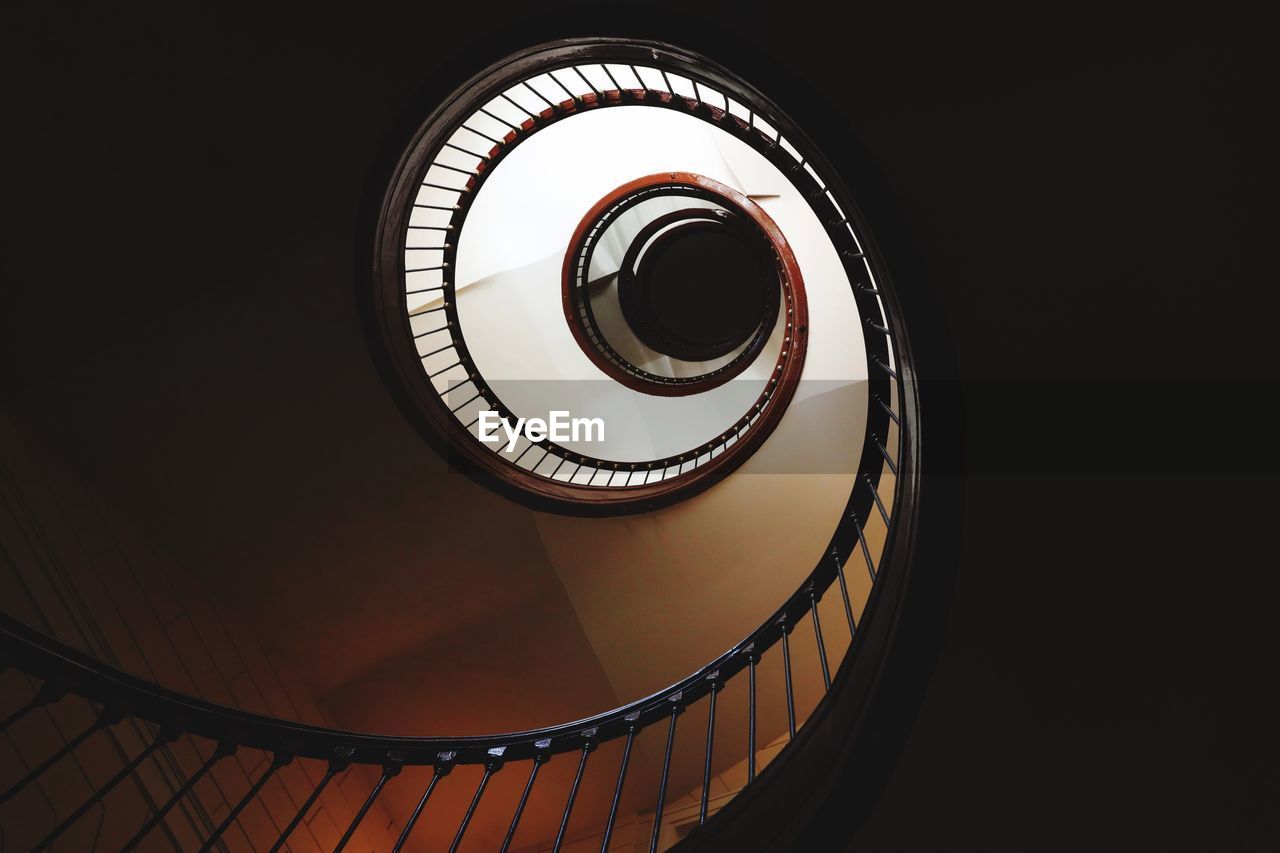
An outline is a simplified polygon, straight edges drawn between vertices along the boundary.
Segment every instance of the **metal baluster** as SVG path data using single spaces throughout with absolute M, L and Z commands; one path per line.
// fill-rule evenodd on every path
M 859 543 L 867 565 L 870 577 L 874 584 L 876 577 L 876 569 L 868 548 L 861 525 L 856 516 L 852 516 L 858 536 Z
M 820 622 L 818 610 L 818 603 L 819 599 L 816 588 L 811 584 L 808 591 L 811 604 L 810 610 L 813 622 L 817 647 L 825 689 L 829 691 L 831 684 L 829 668 Z
M 898 375 L 892 368 L 878 357 L 873 355 L 870 360 L 873 362 L 890 376 L 896 379 Z
M 598 104 L 602 94 L 577 66 L 571 66 L 572 69 L 583 82 L 587 84 L 587 85 L 598 98 L 597 102 Z
M 675 736 L 677 719 L 683 708 L 681 701 L 682 693 L 677 693 L 668 698 L 671 708 L 670 719 L 663 765 L 649 849 L 651 853 L 656 853 L 661 827 L 661 820 L 664 808 Z
M 872 493 L 876 505 L 886 526 L 888 526 L 890 521 L 888 512 L 884 506 L 875 485 L 871 480 L 869 475 L 864 475 L 864 479 Z
M 462 169 L 436 160 L 432 162 L 431 166 L 444 169 L 473 178 L 477 177 L 477 173 L 473 171 Z
M 454 347 L 455 345 L 451 342 L 436 349 L 418 356 L 419 360 L 423 360 L 429 357 Z M 435 289 L 442 289 L 440 288 L 432 288 Z
M 0 806 L 6 802 L 59 761 L 73 751 L 96 732 L 120 721 L 123 717 L 122 713 L 113 709 L 104 708 L 92 724 L 74 737 L 47 759 L 26 774 L 21 779 L 0 795 Z
M 531 119 L 535 120 L 539 117 L 522 106 L 504 92 L 498 94 L 500 96 L 518 110 L 526 114 Z M 512 125 L 512 130 L 516 130 L 520 129 Z
M 605 64 L 601 62 L 600 67 L 602 68 L 612 84 L 615 90 L 620 93 L 622 92 L 622 88 L 614 77 L 611 72 Z
M 754 649 L 754 642 L 747 649 L 747 653 L 749 680 L 749 714 L 748 737 L 748 783 L 754 780 L 756 773 L 756 732 L 757 728 L 756 677 L 756 666 L 759 658 Z
M 601 853 L 607 853 L 608 847 L 615 824 L 634 739 L 639 730 L 638 722 L 639 712 L 634 712 L 623 719 L 628 723 L 626 739 L 617 781 L 605 830 L 601 847 Z
M 870 434 L 891 472 L 896 476 L 898 472 L 897 466 L 888 452 L 885 446 L 880 440 L 876 433 L 872 432 Z
M 306 814 L 314 804 L 330 781 L 337 775 L 347 769 L 350 757 L 354 752 L 354 748 L 347 747 L 341 750 L 343 754 L 339 757 L 331 759 L 323 777 L 270 849 L 270 853 L 276 853 L 282 848 L 289 837 L 301 822 Z
M 900 418 L 880 396 L 876 395 L 875 396 L 876 401 L 880 406 L 901 429 L 901 422 Z
M 422 181 L 419 186 L 450 192 L 465 193 L 471 191 L 466 186 L 458 187 L 453 187 L 432 183 L 433 182 Z
M 292 754 L 282 753 L 275 753 L 268 767 L 230 812 L 200 849 L 199 853 L 206 853 L 213 848 L 220 838 L 231 826 L 239 815 L 257 795 L 277 770 L 291 763 L 293 759 Z
M 554 72 L 547 72 L 546 76 L 551 79 L 567 94 L 568 94 L 572 102 L 576 105 L 580 103 L 579 97 L 567 88 L 560 79 L 556 76 Z
M 223 740 L 218 743 L 209 759 L 191 776 L 174 793 L 150 818 L 121 849 L 121 853 L 127 853 L 136 849 L 151 831 L 162 822 L 170 810 L 188 794 L 194 787 L 211 769 L 221 759 L 234 753 L 238 747 L 233 741 Z
M 659 68 L 658 71 L 668 92 L 674 95 L 675 93 L 665 69 Z
M 548 751 L 551 740 L 543 740 L 535 743 L 536 752 L 533 761 L 533 766 L 511 822 L 500 849 L 500 853 L 507 853 L 515 834 L 540 768 L 550 757 Z
M 482 107 L 477 110 L 483 114 L 514 131 L 520 130 L 517 126 L 501 118 Z M 504 94 L 503 97 L 514 105 L 514 102 Z M 527 112 L 517 105 L 515 105 L 520 111 Z
M 571 814 L 590 753 L 596 748 L 597 729 L 591 728 L 582 733 L 584 741 L 581 752 L 581 756 L 553 848 L 553 853 L 558 853 L 562 846 L 566 835 Z
M 50 682 L 45 682 L 30 701 L 0 722 L 0 733 L 6 731 L 9 727 L 23 718 L 31 711 L 46 704 L 55 703 L 67 694 L 65 689 Z
M 122 781 L 135 771 L 137 767 L 161 746 L 176 739 L 178 735 L 178 730 L 163 726 L 152 742 L 92 794 L 90 798 L 83 803 L 62 821 L 47 835 L 31 849 L 33 853 L 47 849 L 60 836 L 106 796 Z
M 717 695 L 721 686 L 720 675 L 718 670 L 706 676 L 711 685 L 709 696 L 709 712 L 704 769 L 703 787 L 701 799 L 699 818 L 699 825 L 705 823 L 708 811 L 716 712 L 716 705 Z
M 383 765 L 383 771 L 379 779 L 348 827 L 335 848 L 333 853 L 341 853 L 350 841 L 359 826 L 388 781 L 400 774 L 406 755 L 402 752 L 393 752 L 388 755 L 388 762 Z
M 518 464 L 525 454 L 531 449 L 538 445 L 531 443 L 524 448 L 524 449 L 517 457 L 513 462 L 513 464 Z
M 506 747 L 496 747 L 486 751 L 489 757 L 485 763 L 483 776 L 464 816 L 461 824 L 450 847 L 450 853 L 455 853 L 460 845 L 466 830 L 474 814 L 491 776 L 503 767 L 503 757 Z
M 531 92 L 538 98 L 547 104 L 548 108 L 555 110 L 556 106 L 551 102 L 537 90 L 530 85 L 527 81 L 521 81 L 520 85 Z M 546 76 L 553 76 L 549 74 Z
M 391 853 L 399 853 L 402 849 L 440 779 L 447 775 L 453 768 L 456 757 L 456 751 L 440 752 L 434 763 L 434 770 L 430 782 L 416 806 L 398 839 Z
M 478 153 L 453 143 L 445 141 L 444 146 L 478 158 L 484 161 L 489 161 L 489 155 Z M 433 227 L 437 230 L 445 230 L 453 228 L 451 225 L 446 227 Z M 434 226 L 425 226 L 430 228 Z
M 456 367 L 463 365 L 463 360 L 458 360 L 444 368 L 428 374 L 428 379 L 435 378 L 435 377 Z M 433 310 L 439 310 L 438 308 Z
M 496 146 L 500 146 L 504 144 L 501 140 L 495 138 L 485 133 L 479 131 L 464 122 L 462 128 L 482 138 Z M 416 207 L 419 205 L 413 205 Z
M 856 633 L 856 623 L 853 616 L 845 577 L 841 560 L 837 548 L 833 545 L 831 553 L 835 566 L 841 592 L 843 604 L 852 640 L 852 638 Z
M 483 395 L 483 391 L 479 391 L 455 408 L 451 409 L 451 413 L 455 414 L 460 410 Z
M 629 67 L 632 71 L 637 81 L 645 95 L 647 96 L 649 89 L 634 64 L 629 64 Z
M 448 304 L 436 307 L 418 311 L 412 316 L 417 317 L 421 317 L 431 313 L 447 310 Z M 416 340 L 431 334 L 439 330 L 432 330 L 413 335 Z M 424 269 L 406 270 L 406 273 L 426 271 L 431 268 Z M 433 378 L 435 374 L 429 374 L 429 378 Z
M 796 731 L 792 674 L 789 645 L 789 635 L 791 628 L 785 616 L 778 621 L 782 629 L 781 637 L 784 667 L 789 739 L 794 739 Z

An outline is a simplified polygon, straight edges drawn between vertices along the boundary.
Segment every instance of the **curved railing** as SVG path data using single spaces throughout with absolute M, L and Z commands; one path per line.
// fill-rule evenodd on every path
M 769 256 L 765 265 L 774 266 L 788 305 L 798 298 L 803 301 L 801 276 L 793 254 L 780 230 L 753 201 L 717 182 L 699 175 L 673 173 L 634 180 L 603 199 L 583 219 L 565 257 L 562 298 L 568 323 L 585 354 L 611 379 L 647 394 L 682 395 L 710 390 L 739 375 L 760 353 L 774 328 L 779 306 L 778 288 L 769 287 L 756 328 L 728 362 L 693 376 L 656 375 L 633 364 L 612 346 L 595 319 L 591 298 L 593 255 L 601 238 L 622 215 L 648 199 L 673 197 L 703 200 L 718 206 L 677 211 L 652 219 L 636 235 L 618 269 L 620 303 L 629 327 L 642 337 L 646 327 L 644 319 L 628 311 L 625 282 L 635 280 L 637 256 L 663 228 L 696 223 L 723 223 L 743 233 L 744 241 L 760 242 Z M 803 359 L 779 357 L 777 371 L 798 378 Z M 707 355 L 689 354 L 684 361 L 697 363 L 730 353 L 726 351 Z M 720 445 L 709 444 L 692 449 L 686 456 L 696 459 Z M 796 325 L 792 310 L 787 310 L 788 329 Z M 788 348 L 802 356 L 804 346 Z
M 481 409 L 514 423 L 522 415 L 506 404 L 474 354 L 459 307 L 458 252 L 468 217 L 485 187 L 523 143 L 562 121 L 597 111 L 639 107 L 682 113 L 713 126 L 761 155 L 803 198 L 838 255 L 867 331 L 868 370 L 874 379 L 894 370 L 875 258 L 866 251 L 869 233 L 847 191 L 823 155 L 773 103 L 748 83 L 704 59 L 663 46 L 598 40 L 578 45 L 536 49 L 495 66 L 464 84 L 424 123 L 397 165 L 374 227 L 373 315 L 389 378 L 410 417 L 428 439 L 444 447 L 454 461 L 502 493 L 541 509 L 599 515 L 648 510 L 673 503 L 715 484 L 759 447 L 785 406 L 765 404 L 748 413 L 749 430 L 730 422 L 705 442 L 672 455 L 638 461 L 597 458 L 546 439 L 505 448 L 480 440 Z M 582 264 L 581 251 L 566 256 L 566 279 L 573 279 L 572 263 Z M 787 244 L 770 222 L 757 222 L 779 245 Z M 572 328 L 578 305 L 566 297 L 566 314 Z M 808 332 L 802 322 L 786 330 L 802 338 Z
M 214 766 L 239 750 L 259 750 L 272 756 L 259 778 L 204 840 L 202 850 L 216 848 L 222 836 L 280 768 L 294 760 L 323 762 L 326 768 L 315 789 L 294 814 L 278 816 L 283 829 L 271 850 L 281 849 L 331 781 L 354 764 L 378 768 L 378 778 L 335 849 L 342 850 L 385 789 L 406 765 L 429 766 L 434 769 L 412 812 L 403 816 L 396 851 L 406 844 L 420 820 L 450 820 L 456 827 L 451 850 L 460 846 L 493 773 L 526 773 L 522 794 L 510 818 L 500 850 L 507 851 L 518 836 L 522 816 L 543 765 L 557 755 L 573 754 L 576 764 L 553 849 L 560 849 L 593 751 L 604 742 L 622 741 L 622 759 L 606 775 L 613 794 L 600 850 L 608 850 L 636 736 L 654 725 L 665 730 L 665 747 L 649 849 L 658 850 L 677 725 L 682 712 L 695 703 L 707 702 L 706 748 L 698 824 L 713 818 L 709 806 L 718 696 L 730 680 L 747 679 L 748 727 L 743 747 L 748 789 L 757 776 L 757 700 L 763 691 L 781 691 L 785 697 L 789 738 L 804 721 L 796 706 L 791 634 L 801 624 L 812 625 L 823 690 L 832 690 L 834 666 L 827 652 L 819 602 L 834 589 L 850 642 L 848 657 L 859 654 L 864 626 L 877 618 L 883 584 L 880 574 L 916 512 L 917 411 L 910 359 L 897 309 L 874 246 L 855 237 L 856 206 L 815 147 L 772 105 L 768 124 L 777 131 L 769 156 L 793 174 L 812 178 L 811 197 L 829 200 L 828 231 L 853 239 L 857 248 L 842 253 L 864 318 L 870 392 L 862 454 L 846 508 L 823 556 L 778 610 L 735 645 L 670 687 L 597 716 L 536 730 L 469 737 L 393 737 L 322 728 L 258 715 L 202 701 L 158 686 L 107 665 L 5 615 L 0 615 L 0 651 L 5 665 L 36 678 L 41 684 L 24 704 L 0 722 L 0 732 L 41 707 L 60 702 L 89 702 L 96 715 L 93 722 L 0 794 L 0 806 L 100 732 L 130 717 L 150 727 L 152 741 L 67 815 L 34 849 L 47 849 L 147 759 L 183 734 L 205 741 L 207 760 L 163 803 L 158 804 L 124 849 L 135 849 Z M 507 62 L 519 64 L 564 54 L 566 65 L 605 55 L 624 62 L 661 61 L 698 79 L 720 80 L 727 72 L 667 45 L 596 41 L 530 51 Z M 432 795 L 458 765 L 480 765 L 484 771 L 464 813 L 449 816 L 427 812 Z M 873 586 L 858 618 L 850 597 L 847 572 L 867 572 Z M 781 656 L 782 683 L 763 683 L 756 672 L 764 656 Z M 662 94 L 647 88 L 620 94 L 636 100 L 660 99 Z M 878 545 L 867 535 L 868 525 L 876 525 Z M 832 177 L 827 184 L 816 183 L 818 173 Z M 764 119 L 751 115 L 750 132 Z M 572 109 L 551 104 L 550 111 Z

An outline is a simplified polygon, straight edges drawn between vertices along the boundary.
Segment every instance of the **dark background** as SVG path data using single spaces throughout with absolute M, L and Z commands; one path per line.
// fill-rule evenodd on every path
M 326 341 L 361 335 L 354 284 L 363 215 L 387 157 L 438 96 L 506 51 L 558 36 L 603 34 L 659 38 L 706 53 L 752 80 L 812 133 L 849 182 L 886 249 L 936 407 L 925 426 L 930 476 L 961 482 L 956 564 L 937 568 L 955 587 L 917 719 L 879 801 L 853 840 L 855 850 L 1265 850 L 1279 845 L 1274 710 L 1277 453 L 1267 427 L 1276 397 L 1274 283 L 1265 231 L 1264 128 L 1276 102 L 1258 22 L 1204 8 L 1194 19 L 1085 10 L 932 14 L 788 2 L 757 10 L 734 4 L 499 5 L 212 8 L 17 5 L 8 11 L 2 54 L 5 246 L 0 334 L 0 395 L 24 426 L 66 447 L 87 479 L 204 477 L 197 448 L 182 472 L 165 467 L 141 424 L 211 442 L 251 441 L 302 416 L 272 405 L 274 379 L 305 358 L 318 386 L 334 385 L 334 410 L 360 411 L 340 390 L 375 375 L 369 363 L 335 362 Z M 84 428 L 100 421 L 104 430 L 141 429 L 127 464 L 74 453 Z M 354 272 L 342 287 L 313 287 L 315 265 L 340 263 Z M 349 304 L 351 321 L 339 329 L 318 324 Z M 240 360 L 226 335 L 252 341 Z

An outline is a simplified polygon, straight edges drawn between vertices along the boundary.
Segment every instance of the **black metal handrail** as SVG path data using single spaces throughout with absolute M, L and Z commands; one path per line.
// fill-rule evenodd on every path
M 93 726 L 0 797 L 0 804 L 95 732 L 130 715 L 157 725 L 154 743 L 131 763 L 130 770 L 158 746 L 183 734 L 196 735 L 217 744 L 211 758 L 139 832 L 149 831 L 216 761 L 242 747 L 273 753 L 268 772 L 298 757 L 328 762 L 327 774 L 284 833 L 286 837 L 331 778 L 353 763 L 381 767 L 384 773 L 357 816 L 362 818 L 389 778 L 405 765 L 430 765 L 436 768 L 421 807 L 439 779 L 457 764 L 485 765 L 487 777 L 501 763 L 531 761 L 533 773 L 556 753 L 582 752 L 575 790 L 590 751 L 603 742 L 626 737 L 628 748 L 638 730 L 665 721 L 669 728 L 655 830 L 659 827 L 676 716 L 692 703 L 708 696 L 714 710 L 716 692 L 744 669 L 750 670 L 751 721 L 747 756 L 754 760 L 756 681 L 754 671 L 762 656 L 780 642 L 784 649 L 789 734 L 797 731 L 787 635 L 804 619 L 813 620 L 826 689 L 830 687 L 829 665 L 822 642 L 818 603 L 826 589 L 838 581 L 850 631 L 856 636 L 857 629 L 849 602 L 844 571 L 852 550 L 833 543 L 830 551 L 783 606 L 746 639 L 684 679 L 649 696 L 600 715 L 548 728 L 506 734 L 465 737 L 398 737 L 351 732 L 286 721 L 196 699 L 123 672 L 34 629 L 0 612 L 0 642 L 5 664 L 42 680 L 45 685 L 32 701 L 0 724 L 1 732 L 27 712 L 73 693 L 101 708 Z M 851 531 L 872 580 L 876 571 L 856 512 L 849 512 L 840 528 Z M 882 506 L 869 479 L 860 479 L 852 502 Z M 77 818 L 113 787 L 120 777 L 99 789 L 92 800 L 72 814 Z M 706 779 L 710 780 L 710 753 L 715 717 L 710 714 Z M 701 819 L 706 820 L 707 789 L 704 785 Z M 620 792 L 625 770 L 624 763 L 616 791 Z M 856 501 L 859 491 L 868 494 L 864 501 Z M 464 820 L 469 823 L 474 803 Z
M 136 846 L 216 763 L 239 749 L 263 750 L 273 756 L 265 772 L 203 844 L 208 850 L 278 768 L 296 759 L 322 760 L 327 768 L 316 787 L 282 831 L 272 850 L 281 848 L 332 779 L 355 763 L 381 768 L 381 775 L 337 847 L 341 849 L 389 782 L 407 765 L 433 766 L 431 780 L 404 825 L 395 849 L 402 848 L 440 783 L 456 765 L 482 765 L 485 773 L 456 832 L 454 848 L 460 843 L 492 774 L 517 761 L 528 764 L 529 777 L 500 849 L 510 848 L 541 766 L 557 754 L 577 753 L 578 763 L 555 845 L 562 843 L 590 755 L 599 744 L 616 739 L 625 743 L 602 849 L 608 849 L 634 738 L 644 727 L 666 726 L 667 739 L 650 848 L 657 849 L 678 716 L 688 705 L 706 698 L 709 706 L 706 755 L 699 823 L 712 819 L 708 807 L 717 695 L 725 684 L 746 670 L 749 684 L 748 783 L 756 777 L 756 669 L 764 655 L 781 645 L 790 736 L 797 732 L 789 635 L 799 623 L 812 621 L 826 691 L 836 682 L 824 645 L 818 603 L 833 585 L 839 590 L 852 641 L 849 656 L 857 654 L 861 627 L 856 623 L 846 581 L 849 564 L 864 566 L 873 583 L 861 619 L 874 619 L 881 584 L 864 528 L 874 513 L 887 527 L 881 564 L 895 547 L 901 526 L 894 521 L 915 515 L 917 489 L 896 487 L 900 471 L 912 478 L 917 426 L 912 369 L 892 295 L 873 244 L 860 243 L 848 223 L 859 215 L 854 203 L 815 147 L 773 107 L 771 122 L 778 128 L 773 157 L 787 157 L 793 172 L 806 172 L 839 216 L 823 220 L 829 233 L 842 235 L 842 253 L 866 328 L 870 397 L 862 454 L 852 493 L 824 555 L 787 600 L 743 640 L 672 686 L 602 714 L 548 728 L 503 734 L 459 737 L 397 737 L 337 730 L 281 720 L 199 700 L 123 672 L 0 613 L 0 650 L 5 664 L 43 681 L 36 696 L 0 723 L 0 732 L 32 711 L 73 694 L 95 705 L 96 721 L 0 796 L 1 804 L 95 734 L 130 716 L 154 724 L 153 742 L 60 823 L 41 844 L 46 847 L 152 753 L 184 733 L 204 738 L 214 745 L 205 763 L 150 815 L 126 849 Z M 567 54 L 578 64 L 586 58 L 619 57 L 629 62 L 656 61 L 660 50 L 666 67 L 692 72 L 742 85 L 712 64 L 666 45 L 596 41 L 535 49 L 507 61 L 519 67 L 565 68 Z M 885 476 L 896 482 L 888 504 L 880 490 Z M 700 100 L 694 109 L 715 110 Z M 639 98 L 653 96 L 647 86 Z

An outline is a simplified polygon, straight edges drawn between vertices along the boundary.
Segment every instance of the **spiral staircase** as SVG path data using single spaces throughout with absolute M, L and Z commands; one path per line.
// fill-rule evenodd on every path
M 0 782 L 5 849 L 574 850 L 743 849 L 733 836 L 798 769 L 822 764 L 823 738 L 855 726 L 871 706 L 911 569 L 919 486 L 919 410 L 910 349 L 886 265 L 852 194 L 805 131 L 750 83 L 704 58 L 665 44 L 592 39 L 532 47 L 476 74 L 420 123 L 388 175 L 370 231 L 364 296 L 369 340 L 386 388 L 419 437 L 467 477 L 445 477 L 424 517 L 432 572 L 459 575 L 436 599 L 466 632 L 500 634 L 503 627 L 465 616 L 476 601 L 512 594 L 511 624 L 538 610 L 511 532 L 519 506 L 520 547 L 539 542 L 599 672 L 579 673 L 572 650 L 535 619 L 529 634 L 545 644 L 539 664 L 501 647 L 479 655 L 438 642 L 440 683 L 414 677 L 411 664 L 359 683 L 341 726 L 180 688 L 110 652 L 111 638 L 74 636 L 30 584 L 11 587 L 0 626 L 4 671 L 0 728 L 25 744 Z M 335 670 L 374 640 L 341 616 L 343 601 L 312 606 L 276 644 L 330 649 Z M 600 440 L 526 436 L 487 442 L 485 412 L 510 425 L 554 411 L 589 414 L 605 424 Z M 114 763 L 69 795 L 58 774 L 104 748 Z M 559 676 L 564 717 L 546 721 L 520 713 Z M 434 708 L 436 730 L 395 730 L 407 704 Z M 25 731 L 48 717 L 60 734 L 38 751 Z M 55 803 L 49 821 L 26 820 L 38 802 Z M 20 482 L 5 486 L 10 506 L 24 505 Z M 410 605 L 386 618 L 413 622 L 422 612 Z M 246 782 L 221 782 L 233 765 Z M 204 802 L 216 783 L 221 806 Z

